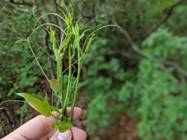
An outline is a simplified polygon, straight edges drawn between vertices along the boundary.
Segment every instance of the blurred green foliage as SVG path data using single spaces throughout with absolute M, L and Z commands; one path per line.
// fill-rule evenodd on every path
M 185 126 L 186 116 L 186 96 L 183 87 L 186 82 L 178 80 L 181 75 L 181 71 L 177 71 L 171 66 L 165 67 L 161 67 L 161 64 L 167 63 L 167 61 L 172 60 L 180 60 L 180 61 L 185 59 L 182 53 L 186 52 L 187 38 L 183 38 L 175 36 L 166 29 L 159 29 L 143 42 L 142 45 L 143 50 L 147 53 L 152 54 L 151 56 L 154 57 L 156 61 L 148 59 L 142 59 L 139 64 L 139 71 L 137 75 L 137 79 L 133 87 L 132 92 L 137 102 L 138 99 L 138 102 L 136 110 L 132 110 L 138 113 L 134 115 L 139 118 L 139 133 L 144 139 L 151 140 L 166 138 L 167 139 L 172 139 L 176 135 L 182 139 L 186 139 L 186 130 Z M 180 65 L 182 69 L 184 65 Z
M 87 129 L 91 132 L 96 131 L 101 134 L 110 126 L 117 122 L 116 116 L 120 114 L 124 114 L 136 119 L 138 122 L 137 126 L 139 136 L 145 140 L 159 140 L 164 139 L 171 140 L 175 137 L 182 140 L 186 140 L 187 122 L 187 115 L 186 111 L 187 105 L 187 98 L 186 94 L 187 90 L 187 40 L 186 36 L 187 22 L 187 6 L 185 1 L 165 0 L 154 0 L 150 1 L 144 0 L 128 0 L 124 1 L 120 0 L 73 0 L 70 2 L 65 1 L 66 5 L 71 4 L 76 12 L 75 16 L 78 18 L 83 27 L 88 25 L 94 28 L 100 27 L 107 24 L 118 24 L 122 28 L 106 28 L 98 32 L 91 52 L 86 58 L 86 65 L 85 69 L 82 73 L 82 87 L 85 93 L 85 99 L 88 103 L 88 112 L 86 117 L 89 123 Z M 15 45 L 15 41 L 24 37 L 32 30 L 34 18 L 30 8 L 21 7 L 22 11 L 18 10 L 14 4 L 13 12 L 6 12 L 9 7 L 5 4 L 0 13 L 3 18 L 0 23 L 0 62 L 1 66 L 0 85 L 1 85 L 0 92 L 4 93 L 0 97 L 5 96 L 16 97 L 12 94 L 16 91 L 25 89 L 33 91 L 38 90 L 33 87 L 41 75 L 40 71 L 36 68 L 34 60 L 26 44 L 23 43 Z M 36 53 L 43 65 L 47 62 L 46 56 L 41 49 L 36 48 Z M 39 40 L 39 44 L 43 44 L 42 39 L 42 33 L 37 35 L 35 40 Z M 42 14 L 50 10 L 40 8 Z M 137 45 L 134 48 L 133 43 Z M 41 6 L 42 2 L 37 5 Z
M 0 59 L 1 63 L 0 72 L 1 73 L 0 78 L 0 82 L 2 89 L 0 89 L 1 94 L 0 97 L 7 96 L 11 96 L 22 89 L 25 89 L 33 86 L 36 82 L 38 78 L 41 74 L 35 64 L 36 64 L 30 51 L 26 43 L 16 43 L 16 41 L 18 41 L 24 37 L 29 33 L 32 28 L 31 27 L 34 23 L 34 17 L 31 11 L 31 9 L 25 9 L 25 11 L 18 10 L 15 8 L 13 8 L 13 12 L 7 13 L 9 9 L 5 9 L 7 8 L 3 6 L 0 12 L 2 18 L 3 16 L 3 19 L 1 19 L 0 28 L 1 32 L 0 37 Z M 43 51 L 40 50 L 42 49 L 36 48 L 36 51 L 40 58 L 44 55 Z M 33 91 L 35 91 L 34 88 Z M 43 61 L 45 60 L 44 58 Z
M 32 117 L 28 115 L 28 110 L 27 105 L 23 105 L 19 110 L 17 108 L 22 104 L 19 102 L 11 101 L 19 99 L 16 93 L 27 90 L 34 93 L 39 93 L 43 92 L 40 89 L 42 85 L 37 85 L 42 75 L 40 71 L 37 67 L 36 63 L 26 42 L 21 42 L 20 40 L 26 37 L 31 30 L 34 23 L 35 19 L 32 13 L 31 8 L 18 7 L 13 5 L 11 5 L 4 3 L 0 3 L 0 32 L 1 30 L 0 39 L 0 98 L 0 104 L 1 124 L 4 129 L 0 129 L 0 136 L 1 136 L 9 132 L 14 128 L 18 127 L 22 123 Z M 36 53 L 39 57 L 43 65 L 48 61 L 41 48 L 35 48 Z M 41 40 L 41 33 L 36 35 L 37 40 Z

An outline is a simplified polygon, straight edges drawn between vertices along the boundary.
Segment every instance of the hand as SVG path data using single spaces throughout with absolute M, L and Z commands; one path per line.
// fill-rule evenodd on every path
M 41 115 L 38 116 L 27 122 L 13 132 L 8 135 L 2 139 L 0 140 L 86 140 L 87 135 L 86 132 L 78 128 L 74 127 L 71 129 L 72 131 L 69 130 L 63 133 L 61 133 L 57 131 L 52 130 L 51 127 L 56 120 L 55 117 L 50 117 L 48 118 Z M 82 110 L 80 108 L 76 107 L 75 106 L 74 113 L 74 119 L 78 119 L 81 115 L 82 114 Z M 68 110 L 69 113 L 70 111 L 70 109 L 66 109 Z

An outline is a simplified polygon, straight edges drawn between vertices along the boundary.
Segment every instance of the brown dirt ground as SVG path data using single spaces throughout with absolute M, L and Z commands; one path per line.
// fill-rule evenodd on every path
M 116 118 L 116 119 L 118 123 L 117 123 L 106 130 L 102 135 L 92 134 L 90 136 L 90 140 L 140 140 L 139 136 L 138 138 L 137 130 L 136 128 L 137 124 L 136 120 L 133 119 L 128 117 L 129 116 L 123 115 L 118 115 Z

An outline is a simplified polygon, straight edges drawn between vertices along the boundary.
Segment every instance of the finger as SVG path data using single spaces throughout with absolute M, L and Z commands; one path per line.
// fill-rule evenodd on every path
M 43 136 L 40 140 L 45 140 L 50 138 L 50 140 L 56 140 L 57 138 L 57 134 L 59 133 L 55 132 L 57 133 L 53 132 L 49 132 L 49 133 Z M 79 116 L 81 116 L 83 112 L 81 108 L 77 107 L 75 107 L 74 110 L 74 115 L 73 119 L 77 119 L 81 117 Z M 71 112 L 71 108 L 69 106 L 67 109 L 67 112 L 70 116 Z
M 13 132 L 3 139 L 3 140 L 12 138 L 13 137 L 21 140 L 22 139 L 37 139 L 51 132 L 51 127 L 53 124 L 57 119 L 59 114 L 58 113 L 54 113 L 53 116 L 49 117 L 48 118 L 42 115 L 40 115 L 36 117 L 29 121 Z M 74 118 L 78 118 L 82 114 L 82 110 L 80 108 L 76 107 L 74 110 Z M 67 109 L 67 111 L 70 111 L 70 109 Z
M 42 115 L 38 115 L 38 116 L 27 122 L 23 125 L 17 129 L 13 132 L 11 133 L 2 140 L 17 139 L 23 140 L 32 139 L 36 139 L 48 132 L 50 130 L 50 126 L 57 120 L 53 117 L 48 117 L 50 118 L 45 117 Z M 56 115 L 58 114 L 53 114 Z
M 72 127 L 74 128 L 70 128 L 72 129 L 62 133 L 61 132 L 57 132 L 49 139 L 52 140 L 86 140 L 87 136 L 86 132 L 76 127 Z
M 72 140 L 86 140 L 87 136 L 87 133 L 81 129 L 77 128 L 78 127 L 74 127 L 70 130 L 72 130 L 73 137 L 74 139 Z
M 83 113 L 82 109 L 78 107 L 76 107 L 74 108 L 74 112 L 73 116 L 74 114 L 73 119 L 76 119 L 80 118 Z M 71 112 L 71 108 L 69 106 L 67 109 L 67 112 L 70 116 Z
M 54 132 L 54 136 L 53 134 L 49 140 L 72 140 L 72 135 L 70 130 L 67 131 L 62 133 L 61 134 L 58 130 L 55 134 Z
M 55 135 L 56 135 L 57 131 L 56 130 L 52 130 L 54 131 L 51 131 L 45 135 L 41 137 L 42 138 L 38 140 L 51 140 L 51 137 Z

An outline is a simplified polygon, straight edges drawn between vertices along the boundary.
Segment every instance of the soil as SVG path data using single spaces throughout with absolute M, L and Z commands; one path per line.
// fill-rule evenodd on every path
M 140 140 L 139 136 L 138 138 L 137 130 L 136 125 L 137 127 L 137 121 L 134 119 L 127 117 L 129 116 L 123 115 L 118 115 L 115 119 L 119 121 L 116 121 L 116 124 L 107 129 L 103 134 L 97 135 L 97 131 L 95 134 L 91 134 L 89 139 L 92 140 Z

